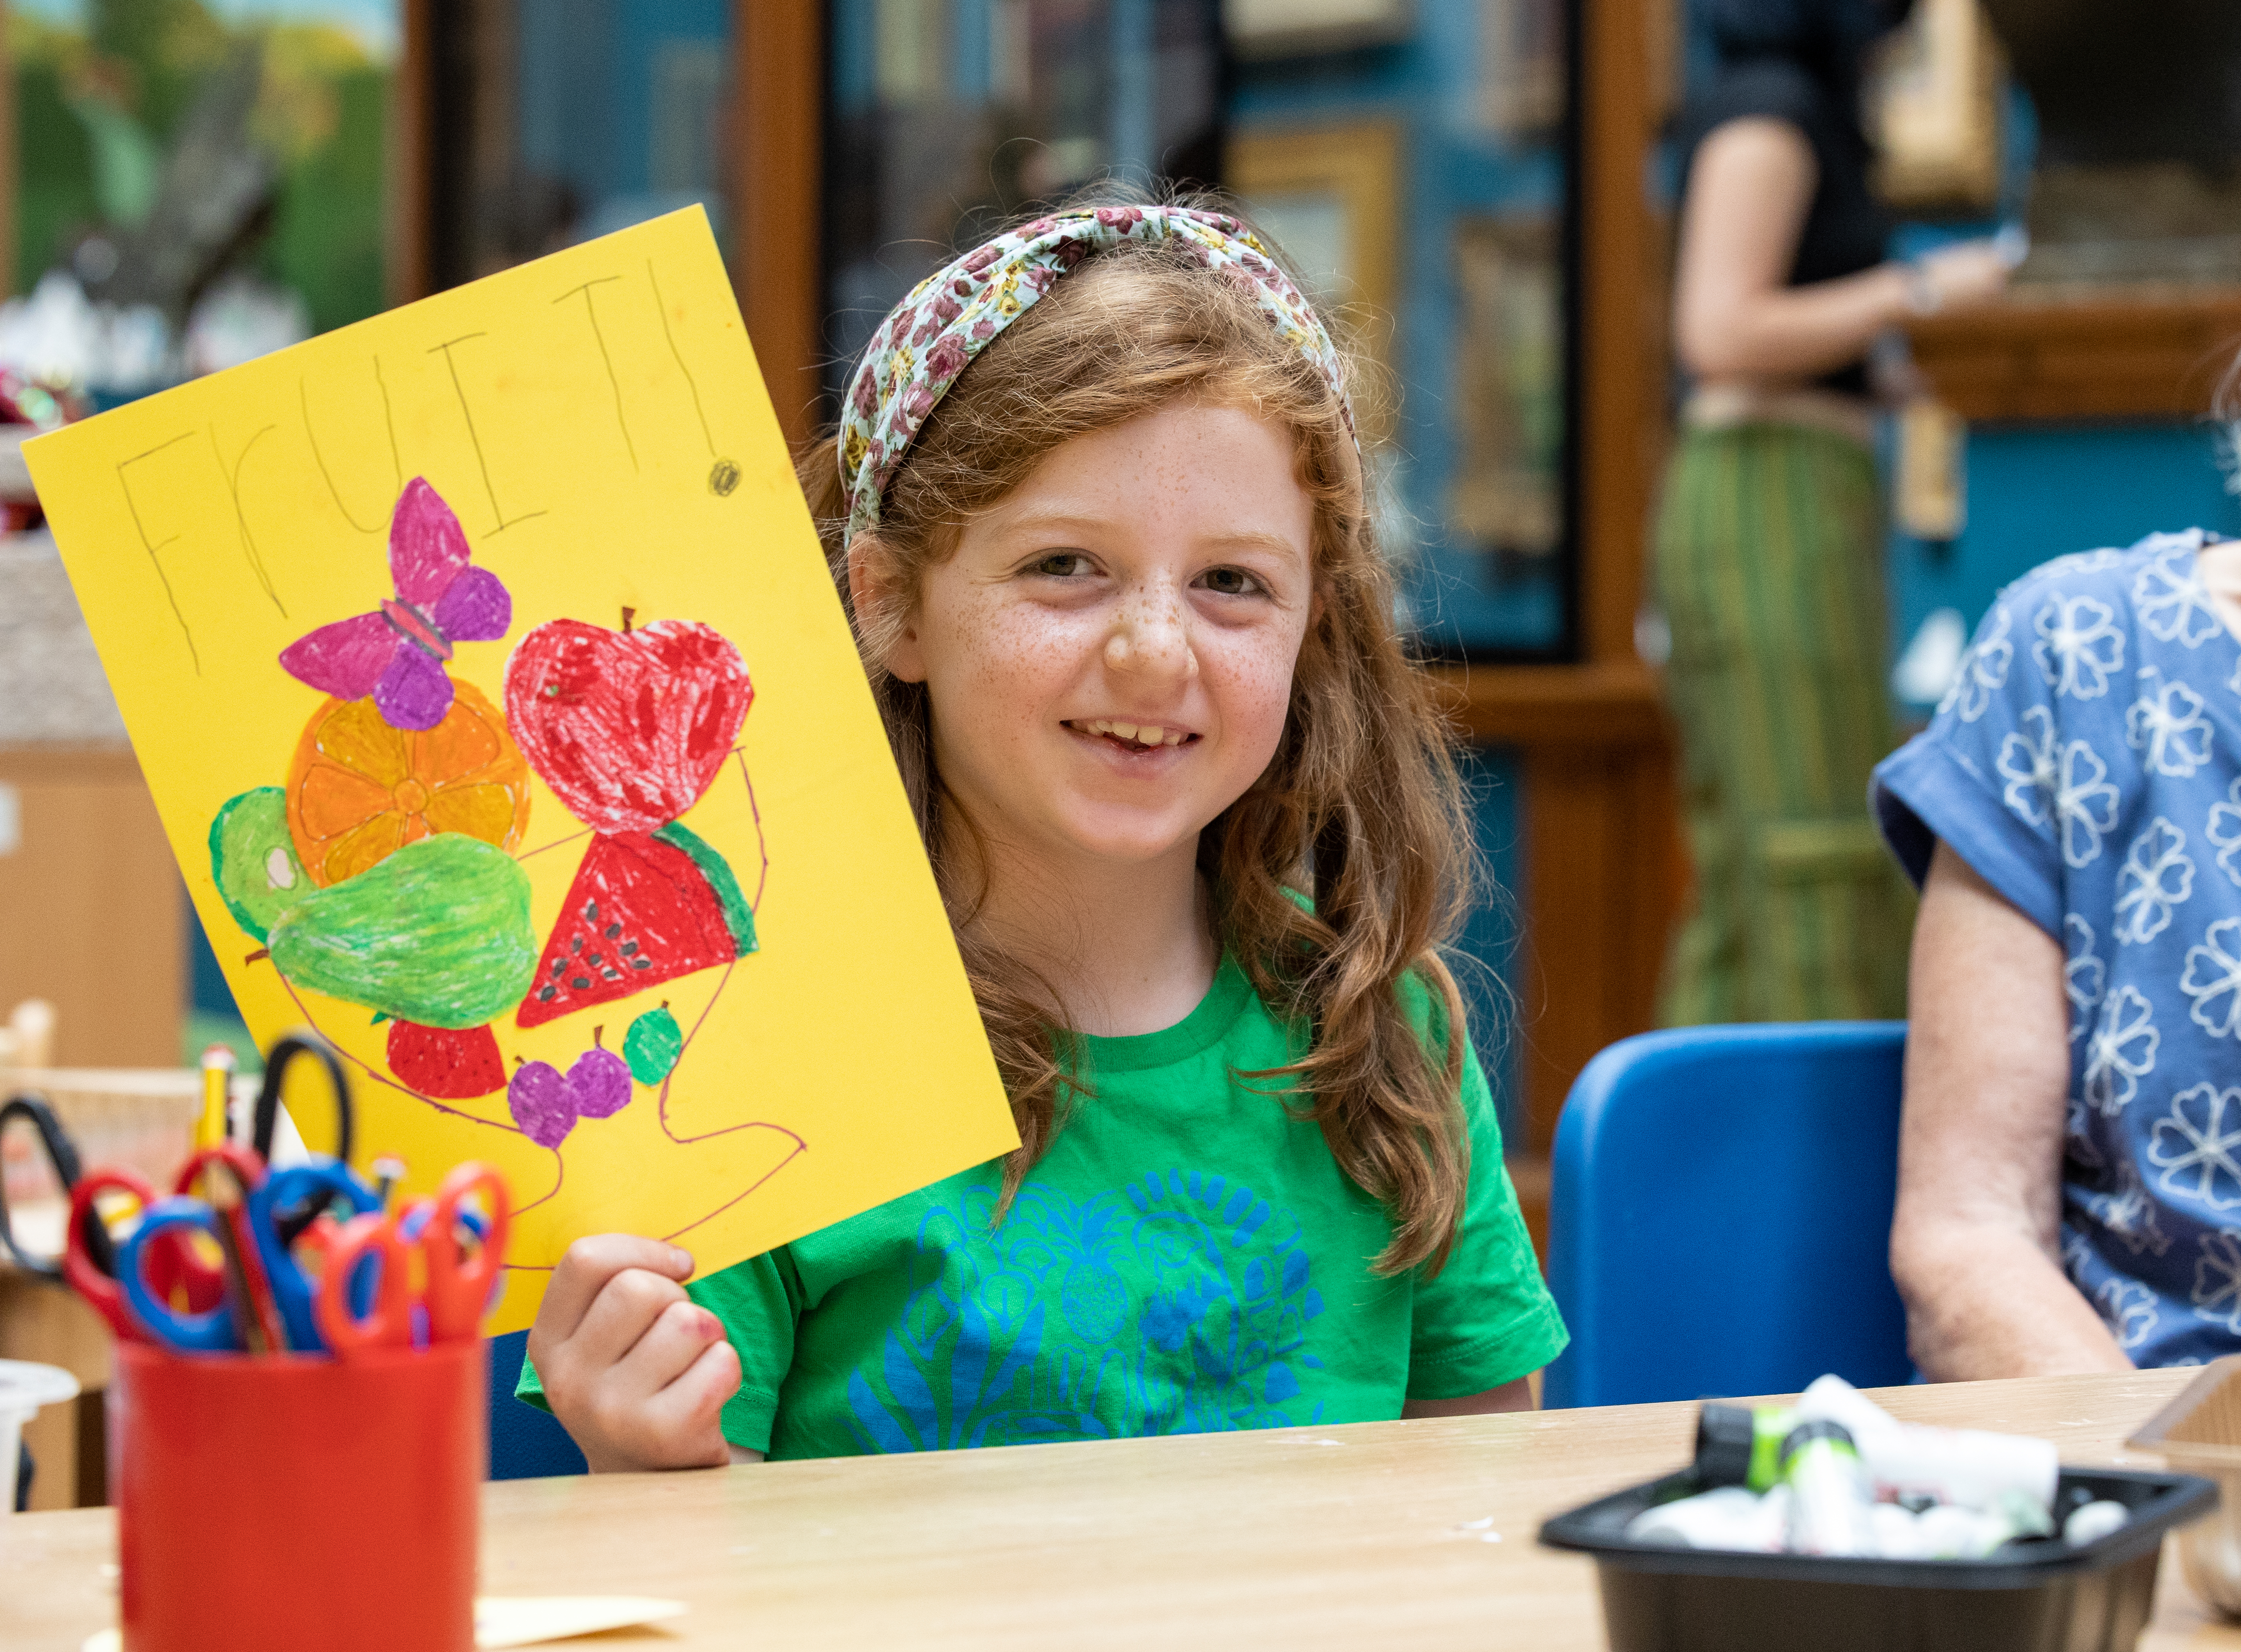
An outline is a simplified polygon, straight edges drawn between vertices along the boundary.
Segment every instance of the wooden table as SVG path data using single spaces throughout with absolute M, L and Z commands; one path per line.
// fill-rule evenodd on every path
M 1591 1563 L 1537 1547 L 1533 1535 L 1545 1515 L 1678 1465 L 1689 1451 L 1696 1407 L 1671 1405 L 757 1466 L 686 1475 L 515 1481 L 487 1488 L 482 1588 L 501 1595 L 622 1593 L 680 1597 L 693 1609 L 664 1627 L 608 1638 L 651 1644 L 759 1648 L 1003 1648 L 1095 1647 L 1598 1649 L 1604 1643 Z M 2120 1442 L 2192 1376 L 2174 1371 L 1884 1390 L 1876 1396 L 1903 1419 L 2042 1434 L 2076 1463 L 2124 1461 Z M 113 1520 L 106 1509 L 0 1519 L 0 1643 L 13 1652 L 70 1652 L 112 1616 Z M 2241 1648 L 2241 1629 L 2206 1622 L 2167 1554 L 2155 1622 L 2141 1648 Z

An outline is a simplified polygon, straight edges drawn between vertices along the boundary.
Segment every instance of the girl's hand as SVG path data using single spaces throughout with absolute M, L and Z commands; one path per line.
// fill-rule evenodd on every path
M 741 1382 L 740 1363 L 715 1316 L 690 1300 L 680 1283 L 694 1271 L 690 1254 L 659 1241 L 611 1233 L 575 1241 L 557 1267 L 528 1339 L 528 1350 L 553 1412 L 584 1452 L 593 1473 L 722 1466 L 734 1460 L 719 1425 L 720 1408 Z

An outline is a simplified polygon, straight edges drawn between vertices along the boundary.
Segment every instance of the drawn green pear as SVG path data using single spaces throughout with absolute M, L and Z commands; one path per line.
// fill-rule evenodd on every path
M 313 886 L 295 851 L 287 826 L 284 793 L 279 787 L 259 787 L 231 798 L 216 815 L 208 835 L 213 875 L 220 896 L 241 927 L 262 943 L 278 917 L 313 893 Z
M 268 939 L 273 963 L 284 977 L 296 985 L 426 1027 L 460 1029 L 484 1023 L 519 1003 L 533 976 L 539 950 L 530 921 L 530 886 L 525 873 L 503 849 L 463 833 L 444 833 L 407 845 L 363 873 L 307 896 L 278 916 Z

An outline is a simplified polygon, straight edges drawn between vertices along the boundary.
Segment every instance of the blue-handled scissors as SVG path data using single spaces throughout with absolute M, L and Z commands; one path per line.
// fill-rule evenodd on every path
M 354 1216 L 378 1213 L 382 1202 L 377 1192 L 346 1165 L 335 1161 L 322 1161 L 272 1171 L 251 1194 L 248 1203 L 250 1222 L 269 1285 L 291 1348 L 306 1351 L 324 1348 L 313 1306 L 318 1281 L 305 1273 L 296 1255 L 297 1241 L 307 1238 L 316 1218 L 331 1211 Z
M 338 1208 L 354 1215 L 377 1212 L 380 1203 L 373 1190 L 344 1164 L 324 1160 L 271 1172 L 248 1187 L 244 1201 L 247 1226 L 263 1282 L 278 1314 L 288 1348 L 299 1352 L 324 1349 L 313 1308 L 318 1280 L 305 1272 L 296 1253 L 296 1243 L 318 1244 L 324 1230 L 313 1226 L 319 1215 Z M 228 1302 L 200 1313 L 177 1313 L 148 1287 L 143 1264 L 144 1249 L 159 1234 L 176 1229 L 196 1229 L 222 1245 L 224 1214 L 199 1199 L 176 1197 L 155 1202 L 120 1248 L 117 1280 L 133 1317 L 156 1341 L 183 1351 L 237 1351 L 242 1345 L 235 1308 Z

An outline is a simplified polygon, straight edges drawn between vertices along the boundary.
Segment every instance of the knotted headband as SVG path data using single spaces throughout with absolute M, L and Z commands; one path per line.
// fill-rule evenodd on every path
M 842 474 L 849 492 L 849 536 L 878 525 L 886 487 L 936 405 L 976 355 L 1086 257 L 1125 243 L 1166 239 L 1186 246 L 1200 264 L 1242 284 L 1281 338 L 1299 349 L 1325 378 L 1351 419 L 1341 358 L 1309 304 L 1260 242 L 1235 217 L 1184 206 L 1121 205 L 1083 209 L 1043 217 L 985 244 L 920 283 L 875 331 L 850 384 L 838 437 Z

